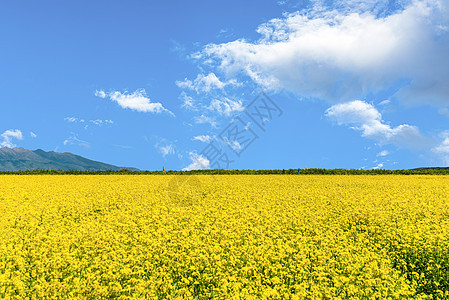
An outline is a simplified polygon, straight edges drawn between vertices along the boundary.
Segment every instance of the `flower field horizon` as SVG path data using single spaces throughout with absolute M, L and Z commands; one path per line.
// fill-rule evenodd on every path
M 449 176 L 417 175 L 412 176 L 398 175 L 357 176 L 339 175 L 101 175 L 26 175 L 20 176 L 0 175 L 0 298 L 15 299 L 352 299 L 449 299 Z

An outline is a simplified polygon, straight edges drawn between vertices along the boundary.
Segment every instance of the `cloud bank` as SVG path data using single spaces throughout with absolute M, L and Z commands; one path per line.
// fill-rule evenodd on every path
M 341 9 L 325 10 L 316 2 L 312 9 L 285 15 L 261 25 L 257 30 L 261 38 L 254 42 L 241 39 L 227 43 L 207 45 L 196 57 L 213 66 L 229 76 L 239 74 L 245 75 L 265 89 L 274 91 L 285 90 L 292 92 L 304 98 L 318 98 L 334 103 L 363 98 L 368 92 L 378 91 L 401 81 L 401 87 L 395 94 L 400 100 L 409 103 L 424 103 L 438 106 L 449 105 L 449 28 L 449 1 L 437 1 L 429 0 L 408 2 L 403 9 L 388 14 L 384 13 L 373 5 L 366 5 L 365 9 L 354 10 L 353 7 L 362 7 L 371 1 L 357 1 L 358 5 L 353 5 L 352 9 Z M 342 6 L 342 2 L 336 2 L 335 7 Z M 387 5 L 385 1 L 379 5 Z
M 363 101 L 356 100 L 350 102 L 342 103 L 334 105 L 327 110 L 325 115 L 330 119 L 335 121 L 340 125 L 350 125 L 354 129 L 362 132 L 362 136 L 368 138 L 372 139 L 382 144 L 393 144 L 398 147 L 405 148 L 420 149 L 424 149 L 429 146 L 429 139 L 422 135 L 417 127 L 412 125 L 404 124 L 393 127 L 383 121 L 381 113 L 372 105 Z

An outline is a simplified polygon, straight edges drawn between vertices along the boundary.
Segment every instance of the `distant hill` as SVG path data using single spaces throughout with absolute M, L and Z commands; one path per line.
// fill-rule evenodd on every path
M 410 169 L 412 170 L 418 170 L 416 171 L 425 170 L 449 170 L 449 167 L 422 167 L 418 168 Z
M 10 148 L 4 147 L 0 149 L 0 171 L 41 170 L 45 170 L 49 169 L 56 170 L 68 170 L 91 171 L 101 171 L 108 170 L 117 171 L 123 168 L 120 167 L 91 160 L 85 158 L 68 152 L 62 153 L 51 151 L 47 152 L 40 149 L 33 151 L 19 147 L 15 148 Z M 135 168 L 127 168 L 128 170 L 135 171 L 139 170 Z

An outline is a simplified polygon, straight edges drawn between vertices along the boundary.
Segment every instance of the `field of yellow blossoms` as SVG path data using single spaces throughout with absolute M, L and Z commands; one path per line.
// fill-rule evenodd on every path
M 393 175 L 380 176 L 262 175 L 37 175 L 25 176 L 3 175 L 0 179 L 0 298 L 15 299 L 307 299 L 449 299 L 449 176 Z

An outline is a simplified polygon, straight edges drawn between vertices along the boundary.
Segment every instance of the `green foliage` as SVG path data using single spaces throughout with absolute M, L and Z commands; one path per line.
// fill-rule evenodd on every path
M 282 170 L 278 169 L 270 170 L 225 170 L 221 169 L 203 170 L 181 171 L 166 171 L 167 175 L 271 175 L 275 174 L 284 175 L 449 175 L 449 169 L 426 169 L 404 170 L 387 170 L 381 169 L 369 170 L 347 169 L 330 169 L 309 168 L 305 169 L 291 169 L 286 169 Z M 121 174 L 126 175 L 163 175 L 164 171 L 133 171 L 126 169 L 121 169 L 118 171 L 107 170 L 101 171 L 85 171 L 71 170 L 67 171 L 57 170 L 37 170 L 15 171 L 0 171 L 1 175 L 79 175 L 117 175 Z
M 417 294 L 421 294 L 434 295 L 435 299 L 446 299 L 447 295 L 443 295 L 443 291 L 449 291 L 449 250 L 440 247 L 437 244 L 428 246 L 425 241 L 415 240 L 412 245 L 406 245 L 400 242 L 391 244 L 389 253 L 392 258 L 393 268 L 399 270 L 404 274 L 407 274 L 407 280 L 418 282 L 417 290 Z

